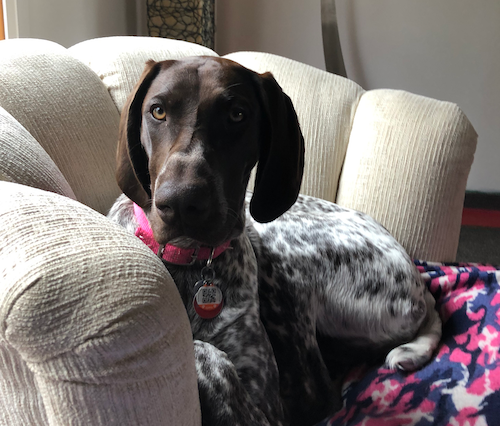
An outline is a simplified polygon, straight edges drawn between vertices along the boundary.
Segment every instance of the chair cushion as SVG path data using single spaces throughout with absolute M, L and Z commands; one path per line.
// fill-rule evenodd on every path
M 301 193 L 332 201 L 336 200 L 338 183 L 350 135 L 353 117 L 359 98 L 364 90 L 353 81 L 277 55 L 255 52 L 238 52 L 224 56 L 260 73 L 271 71 L 283 90 L 291 98 L 297 113 L 305 139 L 305 167 Z
M 25 39 L 12 39 L 0 41 L 0 105 L 11 114 L 36 139 L 58 167 L 70 185 L 78 200 L 103 213 L 108 210 L 120 192 L 115 180 L 115 163 L 116 141 L 118 133 L 119 114 L 105 87 L 93 71 L 69 54 L 65 48 L 55 43 L 43 40 Z
M 123 108 L 128 95 L 132 90 L 141 75 L 147 61 L 151 59 L 157 61 L 182 58 L 182 57 L 203 55 L 208 56 L 218 56 L 215 52 L 205 47 L 192 43 L 169 39 L 153 37 L 128 37 L 114 37 L 100 38 L 82 42 L 69 48 L 68 52 L 89 66 L 101 79 L 108 90 L 119 111 Z
M 0 180 L 23 184 L 64 195 L 74 199 L 75 197 L 73 191 L 60 171 L 49 156 L 40 145 L 22 125 L 4 109 L 0 107 Z

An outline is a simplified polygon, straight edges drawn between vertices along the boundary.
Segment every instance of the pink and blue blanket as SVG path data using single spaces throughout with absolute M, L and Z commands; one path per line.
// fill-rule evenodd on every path
M 465 426 L 500 425 L 500 267 L 476 265 L 456 265 L 434 264 L 416 261 L 417 266 L 436 300 L 436 307 L 443 321 L 443 338 L 432 361 L 419 371 L 410 374 L 379 368 L 360 367 L 350 372 L 344 384 L 344 408 L 332 417 L 321 422 L 318 426 L 360 425 L 365 426 L 393 426 L 414 425 L 419 426 L 442 425 Z

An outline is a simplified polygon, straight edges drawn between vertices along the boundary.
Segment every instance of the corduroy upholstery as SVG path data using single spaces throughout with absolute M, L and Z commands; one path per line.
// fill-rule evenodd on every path
M 0 176 L 0 388 L 0 418 L 0 425 L 200 425 L 200 415 L 190 327 L 174 283 L 161 263 L 141 241 L 110 223 L 104 216 L 119 192 L 114 177 L 115 153 L 119 115 L 126 98 L 141 73 L 146 60 L 174 59 L 191 55 L 217 55 L 212 51 L 197 45 L 171 40 L 134 37 L 115 37 L 85 41 L 69 49 L 44 40 L 9 40 L 0 42 Z M 227 57 L 259 72 L 271 71 L 296 105 L 306 144 L 306 167 L 302 192 L 368 212 L 383 223 L 413 256 L 435 261 L 453 260 L 457 249 L 462 201 L 477 139 L 471 124 L 456 105 L 394 90 L 365 91 L 354 82 L 276 55 L 241 51 Z
M 389 90 L 373 90 L 365 93 L 361 98 L 356 111 L 336 201 L 342 205 L 366 212 L 381 222 L 396 238 L 414 258 L 430 260 L 454 261 L 458 246 L 465 186 L 474 155 L 477 135 L 462 111 L 454 104 L 435 100 L 401 91 Z

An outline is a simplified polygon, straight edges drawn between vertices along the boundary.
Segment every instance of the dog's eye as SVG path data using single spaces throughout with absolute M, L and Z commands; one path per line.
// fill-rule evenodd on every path
M 166 116 L 166 112 L 165 111 L 161 106 L 157 105 L 153 105 L 151 109 L 151 113 L 154 118 L 161 121 L 165 120 Z
M 229 120 L 234 123 L 240 123 L 244 121 L 246 117 L 245 112 L 242 108 L 238 107 L 234 107 L 230 109 L 229 114 Z

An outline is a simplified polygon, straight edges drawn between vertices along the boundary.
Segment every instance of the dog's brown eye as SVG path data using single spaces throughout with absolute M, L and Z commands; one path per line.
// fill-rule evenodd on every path
M 245 113 L 243 109 L 241 108 L 235 107 L 230 110 L 229 114 L 229 118 L 231 122 L 236 123 L 240 123 L 245 120 Z
M 162 107 L 158 105 L 154 105 L 151 109 L 151 113 L 154 118 L 161 121 L 165 120 L 166 116 L 166 112 L 165 111 Z

